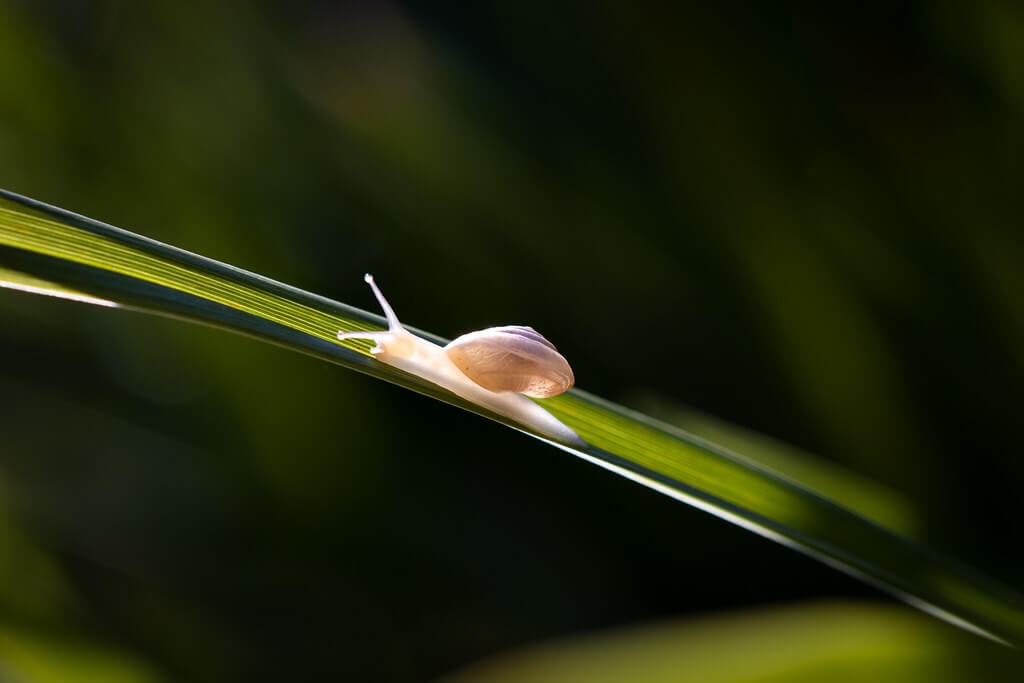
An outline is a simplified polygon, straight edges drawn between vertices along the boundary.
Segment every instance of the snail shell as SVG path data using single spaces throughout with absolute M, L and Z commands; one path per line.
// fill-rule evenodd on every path
M 524 326 L 502 326 L 469 333 L 458 337 L 445 347 L 445 352 L 456 367 L 471 380 L 485 389 L 496 392 L 510 391 L 537 398 L 545 398 L 563 393 L 574 385 L 574 375 L 567 361 L 550 342 L 532 328 Z
M 469 401 L 512 419 L 536 433 L 563 443 L 584 446 L 585 442 L 572 430 L 539 405 L 526 397 L 545 398 L 565 392 L 574 384 L 574 377 L 568 363 L 552 344 L 530 327 L 520 326 L 495 327 L 461 336 L 444 347 L 415 335 L 404 328 L 371 276 L 367 274 L 365 278 L 384 311 L 388 326 L 388 330 L 344 331 L 337 333 L 338 340 L 363 339 L 376 342 L 370 352 L 377 360 L 436 384 Z

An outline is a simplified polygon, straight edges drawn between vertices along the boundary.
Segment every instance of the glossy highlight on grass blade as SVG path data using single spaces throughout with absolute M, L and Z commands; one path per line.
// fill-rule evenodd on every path
M 25 292 L 107 307 L 118 307 L 117 303 L 109 300 L 91 296 L 63 286 L 8 269 L 0 268 L 0 288 L 10 289 Z
M 73 292 L 79 301 L 99 302 L 181 318 L 251 336 L 362 372 L 487 417 L 534 436 L 590 462 L 825 562 L 968 630 L 1014 646 L 1024 643 L 1024 598 L 959 563 L 870 520 L 752 460 L 653 419 L 577 389 L 542 401 L 543 407 L 577 433 L 586 444 L 559 443 L 534 432 L 527 426 L 467 401 L 426 380 L 374 360 L 365 341 L 335 338 L 338 332 L 384 329 L 383 317 L 4 191 L 0 191 L 0 266 L 21 291 L 42 293 Z M 443 345 L 442 338 L 412 329 L 412 333 Z

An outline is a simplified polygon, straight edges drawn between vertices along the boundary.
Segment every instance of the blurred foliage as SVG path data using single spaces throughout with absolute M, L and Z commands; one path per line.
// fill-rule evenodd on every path
M 668 397 L 835 460 L 913 500 L 922 537 L 1021 587 L 1017 492 L 1024 476 L 1018 427 L 1024 402 L 1024 245 L 1019 226 L 1024 136 L 1024 15 L 1015 3 L 729 3 L 644 11 L 622 4 L 332 3 L 0 0 L 0 185 L 341 300 L 361 300 L 363 271 L 386 278 L 409 323 L 450 335 L 495 324 L 525 322 L 544 332 L 572 360 L 580 386 L 613 399 L 645 393 Z M 0 593 L 3 628 L 25 640 L 117 647 L 174 679 L 277 680 L 329 672 L 366 680 L 422 680 L 484 655 L 551 636 L 703 610 L 832 595 L 864 597 L 868 590 L 823 567 L 475 418 L 315 361 L 210 330 L 2 291 L 0 298 L 0 488 L 5 587 Z M 642 329 L 611 327 L 608 309 L 651 321 Z
M 751 611 L 621 628 L 610 632 L 572 638 L 492 658 L 443 679 L 447 683 L 627 683 L 634 680 L 655 683 L 723 683 L 733 681 L 752 683 L 861 683 L 959 683 L 963 681 L 1008 682 L 1020 669 L 1019 655 L 990 643 L 985 643 L 919 615 L 880 606 L 824 603 Z
M 145 667 L 124 657 L 74 642 L 66 642 L 29 633 L 22 627 L 14 629 L 4 629 L 0 626 L 0 653 L 3 657 L 4 663 L 0 669 L 5 681 L 30 681 L 42 683 L 154 683 L 160 679 Z

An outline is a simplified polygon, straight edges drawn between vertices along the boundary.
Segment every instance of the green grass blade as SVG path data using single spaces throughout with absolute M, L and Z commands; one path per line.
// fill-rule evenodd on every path
M 830 461 L 819 458 L 782 442 L 673 402 L 648 396 L 637 397 L 642 412 L 747 458 L 769 470 L 782 474 L 799 485 L 890 530 L 911 538 L 919 538 L 922 533 L 923 521 L 915 505 L 902 494 Z
M 809 490 L 755 462 L 682 431 L 579 390 L 543 401 L 543 406 L 579 434 L 588 444 L 579 448 L 544 440 L 584 459 L 755 532 L 806 553 L 892 593 L 925 610 L 972 631 L 1016 646 L 1024 642 L 1024 599 L 992 581 Z M 178 317 L 250 335 L 363 372 L 477 413 L 529 433 L 529 429 L 467 402 L 432 384 L 372 359 L 365 341 L 338 342 L 336 332 L 384 327 L 381 317 L 146 238 L 0 190 L 0 279 L 23 290 L 65 294 Z M 441 338 L 420 332 L 436 342 Z
M 0 287 L 10 289 L 60 298 L 86 303 L 116 308 L 117 304 L 109 300 L 91 296 L 82 292 L 19 272 L 0 267 Z

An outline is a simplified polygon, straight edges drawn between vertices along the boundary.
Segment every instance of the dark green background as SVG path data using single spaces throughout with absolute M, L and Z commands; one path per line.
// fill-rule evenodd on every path
M 361 275 L 371 270 L 405 322 L 448 336 L 497 324 L 531 324 L 572 361 L 580 388 L 645 410 L 687 405 L 805 448 L 902 491 L 919 507 L 923 537 L 1020 589 L 1020 426 L 1024 403 L 1024 191 L 1024 13 L 1012 3 L 846 3 L 717 3 L 670 11 L 611 3 L 524 4 L 268 2 L 164 3 L 0 0 L 0 186 L 346 302 L 377 310 Z M 12 538 L 35 549 L 54 577 L 13 559 L 1 570 L 0 622 L 29 630 L 79 635 L 134 653 L 175 679 L 274 680 L 325 673 L 361 680 L 422 680 L 492 652 L 554 636 L 656 618 L 824 597 L 885 599 L 836 571 L 469 414 L 305 357 L 210 329 L 12 293 L 0 295 L 0 492 L 0 551 L 16 559 Z

